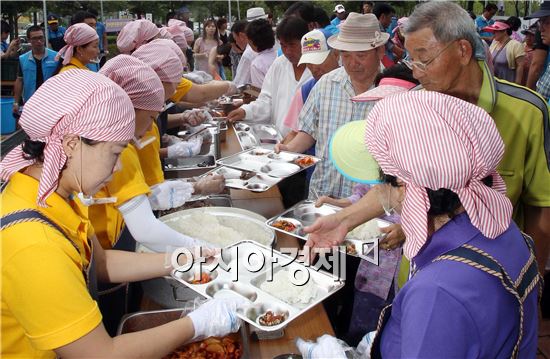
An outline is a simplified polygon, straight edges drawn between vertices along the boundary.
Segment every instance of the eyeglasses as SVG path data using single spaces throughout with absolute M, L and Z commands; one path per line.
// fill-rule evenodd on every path
M 447 50 L 454 42 L 454 41 L 448 44 L 434 56 L 429 60 L 425 62 L 418 61 L 404 60 L 400 61 L 404 64 L 411 70 L 414 70 L 414 68 L 421 72 L 425 72 L 427 71 L 427 67 L 437 58 Z
M 45 37 L 44 36 L 41 36 L 37 37 L 32 37 L 28 39 L 31 41 L 44 41 L 45 39 Z

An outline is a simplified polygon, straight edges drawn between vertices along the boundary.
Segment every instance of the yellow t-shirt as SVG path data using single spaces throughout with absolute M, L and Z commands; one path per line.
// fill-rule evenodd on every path
M 59 73 L 61 73 L 72 69 L 76 69 L 89 70 L 84 64 L 75 57 L 73 56 L 67 65 L 65 65 L 60 69 Z
M 82 271 L 88 264 L 91 257 L 91 248 L 87 240 L 89 223 L 80 217 L 62 197 L 55 193 L 47 199 L 48 208 L 39 207 L 36 203 L 38 188 L 38 181 L 31 177 L 20 173 L 15 173 L 0 196 L 1 207 L 0 211 L 2 216 L 17 210 L 28 209 L 38 210 L 59 226 L 80 250 L 80 255 L 66 237 L 48 225 L 36 222 L 22 223 L 5 228 L 1 234 L 2 283 L 1 300 L 1 357 L 6 358 L 55 358 L 54 349 L 66 345 L 86 335 L 101 323 L 102 317 L 97 305 L 88 292 Z
M 164 182 L 164 175 L 159 153 L 161 144 L 160 141 L 160 133 L 157 125 L 153 122 L 152 128 L 142 137 L 146 138 L 152 136 L 156 138 L 153 142 L 144 148 L 137 151 L 144 177 L 146 182 L 150 187 L 160 183 Z
M 117 208 L 119 206 L 136 196 L 149 193 L 150 189 L 148 185 L 145 181 L 138 157 L 137 151 L 133 145 L 128 145 L 126 149 L 122 152 L 120 157 L 122 168 L 114 174 L 112 179 L 107 186 L 98 192 L 94 197 L 98 198 L 111 197 L 117 197 L 116 203 L 102 204 L 94 205 L 87 207 L 83 211 L 87 210 L 89 218 L 93 226 L 96 235 L 100 243 L 104 249 L 108 249 L 112 248 L 118 239 L 123 229 L 124 223 L 123 217 Z
M 177 102 L 181 101 L 184 96 L 189 92 L 192 87 L 193 83 L 190 81 L 184 78 L 182 78 L 176 89 L 176 92 L 169 99 L 173 102 Z

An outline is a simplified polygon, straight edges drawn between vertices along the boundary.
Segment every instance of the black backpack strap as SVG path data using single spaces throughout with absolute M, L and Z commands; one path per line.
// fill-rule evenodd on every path
M 518 337 L 512 352 L 511 358 L 517 358 L 520 344 L 523 334 L 523 323 L 524 317 L 523 302 L 533 289 L 541 280 L 534 255 L 532 243 L 529 243 L 530 238 L 524 234 L 524 238 L 530 250 L 530 255 L 528 260 L 522 269 L 516 281 L 513 281 L 501 264 L 491 255 L 476 247 L 466 244 L 437 257 L 432 261 L 450 260 L 466 264 L 482 271 L 499 279 L 504 288 L 515 297 L 518 303 L 520 323 Z M 539 294 L 541 289 L 539 285 Z

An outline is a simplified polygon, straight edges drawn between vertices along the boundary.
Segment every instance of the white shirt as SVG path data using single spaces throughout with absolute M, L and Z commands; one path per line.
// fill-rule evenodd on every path
M 245 110 L 245 120 L 251 120 L 261 122 L 274 124 L 284 137 L 290 130 L 283 123 L 285 117 L 291 102 L 293 96 L 297 90 L 299 88 L 312 77 L 311 72 L 306 68 L 298 82 L 295 78 L 295 75 L 293 67 L 290 61 L 284 55 L 278 57 L 273 63 L 265 76 L 261 92 L 257 100 L 249 104 L 245 104 L 241 108 Z
M 248 45 L 247 45 L 242 55 L 237 68 L 237 72 L 233 82 L 237 87 L 251 83 L 250 67 L 252 62 L 258 54 Z
M 266 74 L 272 64 L 277 57 L 277 53 L 274 48 L 270 48 L 260 52 L 254 59 L 251 64 L 250 72 L 252 85 L 261 89 Z

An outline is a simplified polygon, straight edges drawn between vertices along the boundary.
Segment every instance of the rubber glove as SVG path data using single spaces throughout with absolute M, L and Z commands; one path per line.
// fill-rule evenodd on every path
M 210 300 L 192 312 L 188 314 L 193 323 L 195 333 L 193 341 L 212 336 L 219 337 L 238 331 L 242 322 L 236 315 L 236 310 L 239 303 L 243 299 L 235 298 L 220 298 Z
M 304 359 L 313 359 L 336 358 L 345 358 L 347 357 L 345 353 L 350 348 L 343 342 L 332 336 L 326 334 L 318 338 L 316 342 L 305 341 L 299 337 L 296 341 L 296 345 L 300 351 Z
M 209 112 L 199 109 L 193 109 L 191 110 L 183 111 L 181 119 L 182 121 L 181 125 L 183 126 L 184 125 L 197 126 L 212 118 L 208 113 Z
M 199 154 L 202 145 L 203 139 L 201 136 L 198 136 L 193 138 L 188 141 L 183 141 L 167 147 L 167 152 L 168 158 L 185 157 L 191 157 Z
M 224 190 L 225 186 L 225 180 L 224 176 L 220 175 L 214 175 L 210 176 L 207 176 L 200 179 L 194 184 L 195 194 L 207 195 L 210 194 L 216 194 L 220 193 Z
M 192 195 L 194 188 L 193 184 L 180 180 L 174 180 L 170 181 L 165 181 L 150 188 L 152 189 L 149 198 L 152 210 L 166 210 L 182 206 Z
M 166 146 L 168 146 L 173 145 L 177 143 L 182 142 L 182 139 L 176 136 L 166 134 L 162 136 L 162 143 Z

